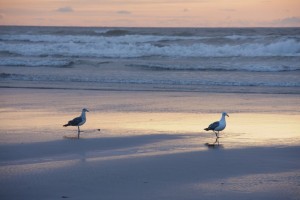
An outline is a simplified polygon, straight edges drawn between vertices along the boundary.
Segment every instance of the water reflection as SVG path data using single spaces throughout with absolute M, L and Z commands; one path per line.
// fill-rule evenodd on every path
M 216 137 L 214 142 L 212 143 L 205 143 L 205 145 L 209 148 L 214 148 L 212 149 L 219 148 L 224 148 L 223 144 L 221 144 L 219 140 L 220 138 L 221 137 Z
M 182 145 L 186 148 L 196 145 L 208 143 L 212 146 L 219 146 L 224 145 L 228 148 L 255 146 L 290 145 L 300 145 L 300 136 L 299 132 L 300 128 L 300 115 L 293 114 L 263 113 L 232 113 L 232 117 L 228 118 L 226 129 L 220 134 L 222 138 L 216 139 L 213 134 L 202 131 L 212 120 L 215 120 L 216 114 L 204 113 L 173 113 L 163 112 L 159 113 L 139 112 L 115 112 L 107 113 L 95 112 L 89 116 L 84 127 L 86 131 L 83 137 L 90 138 L 96 138 L 108 136 L 143 135 L 161 134 L 180 135 L 188 136 Z M 24 110 L 19 111 L 7 112 L 0 116 L 0 120 L 3 126 L 0 127 L 0 142 L 5 143 L 38 142 L 42 141 L 59 140 L 63 137 L 66 138 L 74 136 L 74 129 L 67 130 L 63 129 L 62 124 L 74 113 L 55 113 L 46 111 Z

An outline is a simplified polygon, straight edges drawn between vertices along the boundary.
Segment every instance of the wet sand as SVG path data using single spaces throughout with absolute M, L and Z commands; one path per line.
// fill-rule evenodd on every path
M 184 199 L 297 199 L 300 195 L 300 155 L 299 95 L 219 93 L 212 94 L 187 92 L 85 91 L 22 89 L 2 89 L 1 93 L 0 182 L 0 199 Z M 230 116 L 227 120 L 227 127 L 221 135 L 219 147 L 209 148 L 204 144 L 215 142 L 215 134 L 202 130 L 211 122 L 219 120 L 221 111 L 227 111 Z M 81 139 L 65 139 L 77 136 L 76 127 L 63 128 L 62 124 L 80 114 L 81 107 L 87 107 L 91 111 L 87 115 L 87 122 L 82 128 Z

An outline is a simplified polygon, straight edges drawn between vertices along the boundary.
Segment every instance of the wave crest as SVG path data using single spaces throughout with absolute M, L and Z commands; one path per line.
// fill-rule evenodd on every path
M 152 36 L 140 36 L 140 37 L 128 35 L 126 36 L 110 38 L 103 37 L 94 41 L 93 38 L 86 38 L 86 41 L 82 42 L 81 38 L 74 37 L 70 40 L 59 39 L 52 36 L 48 39 L 47 45 L 38 38 L 34 39 L 37 42 L 23 43 L 12 43 L 0 42 L 0 51 L 8 52 L 25 56 L 67 56 L 72 57 L 123 58 L 146 57 L 152 56 L 173 57 L 233 57 L 237 56 L 252 57 L 275 56 L 300 56 L 300 42 L 293 39 L 288 39 L 276 41 L 267 44 L 261 43 L 245 43 L 236 45 L 224 44 L 226 45 L 212 44 L 208 44 L 200 42 L 184 43 L 178 43 L 170 41 L 159 43 L 164 38 Z M 50 42 L 55 39 L 59 40 L 56 42 Z

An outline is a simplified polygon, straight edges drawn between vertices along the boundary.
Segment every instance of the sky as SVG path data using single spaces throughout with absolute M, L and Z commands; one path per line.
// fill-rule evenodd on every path
M 300 27 L 300 0 L 0 0 L 0 25 L 24 25 L 47 26 L 97 26 L 120 27 Z

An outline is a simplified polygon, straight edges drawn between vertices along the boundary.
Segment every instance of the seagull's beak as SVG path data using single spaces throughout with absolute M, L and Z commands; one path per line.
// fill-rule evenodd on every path
M 230 115 L 226 114 L 227 117 L 230 117 L 228 116 Z

